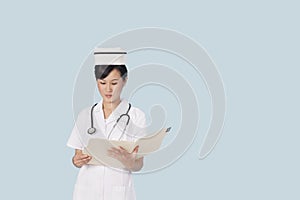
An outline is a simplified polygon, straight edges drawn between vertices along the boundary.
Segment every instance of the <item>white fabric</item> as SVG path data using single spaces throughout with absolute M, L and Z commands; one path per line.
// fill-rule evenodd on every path
M 135 200 L 135 194 L 132 176 L 131 177 L 131 172 L 121 169 L 115 169 L 103 166 L 88 165 L 84 165 L 79 172 L 75 186 L 73 196 L 73 200 Z M 82 149 L 86 147 L 90 138 L 107 138 L 108 135 L 118 117 L 127 111 L 128 107 L 128 103 L 126 100 L 122 100 L 118 106 L 111 114 L 108 119 L 105 120 L 102 108 L 102 100 L 94 109 L 93 116 L 94 122 L 94 126 L 96 129 L 96 133 L 89 135 L 86 130 L 90 127 L 90 115 L 91 107 L 85 109 L 79 114 L 74 127 L 67 143 L 67 146 L 76 149 Z M 135 140 L 138 138 L 145 136 L 145 128 L 146 124 L 145 115 L 141 110 L 132 106 L 129 112 L 130 117 L 130 121 L 126 132 L 122 138 L 122 140 Z M 117 139 L 120 137 L 124 127 L 125 116 L 118 124 L 112 133 L 110 139 Z
M 95 66 L 96 65 L 125 65 L 125 57 L 126 53 L 125 51 L 120 48 L 96 48 L 94 51 Z M 100 52 L 109 52 L 112 54 L 96 54 Z M 118 54 L 121 52 L 125 53 L 125 54 Z M 113 53 L 116 52 L 116 54 Z

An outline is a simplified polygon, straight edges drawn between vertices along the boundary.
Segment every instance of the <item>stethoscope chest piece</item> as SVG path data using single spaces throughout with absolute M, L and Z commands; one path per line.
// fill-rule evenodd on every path
M 88 129 L 87 132 L 89 134 L 94 134 L 96 132 L 96 128 L 92 127 Z

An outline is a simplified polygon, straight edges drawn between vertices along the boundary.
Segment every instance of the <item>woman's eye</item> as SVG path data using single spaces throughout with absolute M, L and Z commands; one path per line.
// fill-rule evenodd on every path
M 104 82 L 100 82 L 100 84 L 104 85 L 106 83 Z
M 117 83 L 112 83 L 112 85 L 117 85 Z

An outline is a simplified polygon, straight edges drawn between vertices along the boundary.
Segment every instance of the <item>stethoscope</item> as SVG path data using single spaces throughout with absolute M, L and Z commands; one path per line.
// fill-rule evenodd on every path
M 118 118 L 113 126 L 113 127 L 108 135 L 108 139 L 109 139 L 114 129 L 122 117 L 127 117 L 126 125 L 125 126 L 120 137 L 119 136 L 119 141 L 122 138 L 125 132 L 130 120 L 130 117 L 128 113 L 129 113 L 131 106 L 130 102 L 129 104 L 128 102 L 129 106 L 126 113 L 120 115 L 119 118 Z M 93 113 L 94 109 L 97 104 L 97 103 L 93 105 L 91 109 L 91 116 L 90 114 L 91 120 L 91 126 L 92 127 L 88 128 L 87 133 L 91 135 L 95 133 L 96 132 L 96 128 L 94 126 Z

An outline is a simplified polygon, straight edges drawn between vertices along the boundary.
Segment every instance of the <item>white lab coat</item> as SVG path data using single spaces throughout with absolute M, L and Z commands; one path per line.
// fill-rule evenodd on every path
M 131 172 L 121 169 L 114 169 L 109 167 L 90 165 L 83 165 L 80 169 L 75 186 L 73 196 L 73 200 L 136 200 L 135 194 L 132 176 L 131 177 Z M 107 138 L 113 126 L 120 115 L 126 113 L 129 105 L 126 100 L 122 100 L 115 110 L 111 114 L 108 119 L 104 119 L 104 116 L 102 108 L 102 101 L 95 107 L 93 112 L 94 126 L 96 128 L 96 132 L 92 135 L 87 134 L 87 130 L 91 125 L 91 121 L 90 117 L 91 107 L 85 109 L 79 114 L 74 127 L 67 143 L 68 146 L 75 149 L 82 149 L 86 147 L 90 138 Z M 145 135 L 145 128 L 146 124 L 145 115 L 141 110 L 132 106 L 129 112 L 130 121 L 122 140 L 134 140 Z M 119 139 L 122 133 L 126 121 L 126 117 L 123 117 L 115 128 L 111 135 L 110 139 Z

